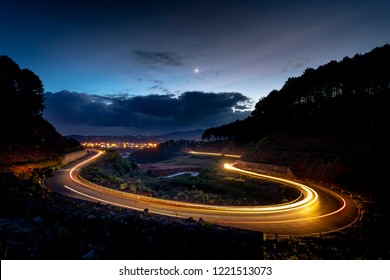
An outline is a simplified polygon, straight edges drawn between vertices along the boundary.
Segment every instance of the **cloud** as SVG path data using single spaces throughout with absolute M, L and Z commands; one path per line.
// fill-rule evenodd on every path
M 165 94 L 170 94 L 170 93 L 169 89 L 168 89 L 163 86 L 163 82 L 160 80 L 153 80 L 154 86 L 149 87 L 149 90 L 157 90 L 164 93 Z
M 150 52 L 146 51 L 136 50 L 135 52 L 136 56 L 140 59 L 142 63 L 146 64 L 157 65 L 163 65 L 176 67 L 183 66 L 182 57 L 174 53 L 168 52 Z
M 297 59 L 289 59 L 286 66 L 283 68 L 282 72 L 285 72 L 302 68 L 311 60 L 307 58 L 299 58 Z
M 215 93 L 195 91 L 182 93 L 177 96 L 170 94 L 161 95 L 155 94 L 144 96 L 130 96 L 125 94 L 101 96 L 65 91 L 54 93 L 46 93 L 44 117 L 61 131 L 61 127 L 70 127 L 79 126 L 96 128 L 100 127 L 105 130 L 109 127 L 121 127 L 139 131 L 166 132 L 199 128 L 206 128 L 223 124 L 247 117 L 250 113 L 253 103 L 250 99 L 240 93 L 232 92 Z M 84 134 L 89 135 L 86 130 Z

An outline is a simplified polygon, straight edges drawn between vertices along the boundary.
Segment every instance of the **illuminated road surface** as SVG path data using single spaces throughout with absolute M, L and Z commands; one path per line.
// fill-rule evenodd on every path
M 280 235 L 309 235 L 337 231 L 352 225 L 359 217 L 360 212 L 356 203 L 347 195 L 325 188 L 317 186 L 307 186 L 303 184 L 285 179 L 260 174 L 239 169 L 229 164 L 225 164 L 225 168 L 233 172 L 247 173 L 248 175 L 261 177 L 271 180 L 289 184 L 300 190 L 301 194 L 300 198 L 287 204 L 267 206 L 224 206 L 206 205 L 159 199 L 121 192 L 89 183 L 78 177 L 78 173 L 81 167 L 89 163 L 103 153 L 99 152 L 80 162 L 73 164 L 55 172 L 54 176 L 44 180 L 44 184 L 49 188 L 63 195 L 80 199 L 109 204 L 141 211 L 147 208 L 149 212 L 173 217 L 186 218 L 192 217 L 196 220 L 201 218 L 207 222 L 228 226 Z

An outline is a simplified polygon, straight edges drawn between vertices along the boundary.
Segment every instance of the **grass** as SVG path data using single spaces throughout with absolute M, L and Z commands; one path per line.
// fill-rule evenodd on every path
M 238 205 L 243 206 L 266 205 L 285 203 L 299 197 L 299 191 L 294 188 L 263 180 L 259 178 L 233 173 L 224 169 L 223 164 L 232 160 L 230 158 L 210 156 L 189 155 L 180 153 L 171 159 L 147 166 L 155 170 L 164 167 L 166 173 L 167 168 L 172 167 L 171 174 L 176 173 L 178 167 L 190 168 L 192 172 L 195 168 L 199 173 L 198 177 L 186 174 L 169 178 L 159 175 L 149 169 L 140 169 L 134 164 L 122 158 L 116 153 L 108 153 L 99 160 L 84 169 L 81 175 L 91 181 L 105 186 L 123 191 L 167 199 L 216 205 Z

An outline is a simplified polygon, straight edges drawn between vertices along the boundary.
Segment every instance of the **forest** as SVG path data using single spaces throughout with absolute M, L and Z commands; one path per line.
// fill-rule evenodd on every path
M 307 68 L 301 76 L 289 78 L 280 90 L 274 90 L 258 101 L 253 112 L 248 118 L 217 127 L 207 128 L 201 139 L 210 141 L 221 140 L 234 140 L 241 143 L 259 140 L 268 134 L 282 128 L 289 127 L 302 128 L 306 130 L 326 134 L 339 134 L 349 137 L 357 137 L 371 142 L 379 141 L 384 136 L 386 124 L 389 117 L 388 107 L 390 94 L 390 45 L 386 44 L 362 55 L 357 53 L 353 58 L 346 57 L 341 61 L 332 61 L 315 69 Z
M 329 185 L 337 185 L 350 191 L 364 191 L 370 195 L 374 193 L 380 197 L 386 191 L 385 184 L 387 171 L 385 165 L 380 164 L 386 160 L 387 150 L 387 132 L 390 113 L 388 109 L 390 98 L 390 45 L 386 44 L 362 55 L 357 54 L 351 58 L 346 57 L 340 61 L 332 61 L 315 69 L 307 68 L 301 76 L 288 79 L 280 90 L 274 90 L 258 101 L 254 110 L 248 118 L 220 126 L 207 129 L 201 138 L 209 142 L 233 142 L 238 146 L 248 147 L 241 159 L 246 161 L 289 166 L 297 179 Z
M 44 89 L 43 84 L 39 77 L 32 71 L 26 68 L 22 69 L 19 65 L 6 55 L 0 57 L 0 94 L 1 98 L 0 107 L 0 125 L 2 128 L 2 135 L 0 138 L 0 171 L 8 171 L 17 169 L 25 171 L 29 168 L 21 165 L 33 164 L 48 165 L 60 160 L 63 155 L 70 152 L 82 149 L 81 145 L 78 142 L 71 139 L 67 139 L 60 135 L 52 125 L 41 117 L 44 109 Z M 15 168 L 16 164 L 21 168 Z

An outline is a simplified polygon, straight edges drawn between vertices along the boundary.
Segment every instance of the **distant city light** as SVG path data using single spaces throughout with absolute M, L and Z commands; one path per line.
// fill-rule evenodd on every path
M 154 143 L 141 143 L 127 142 L 119 143 L 99 142 L 84 142 L 80 144 L 87 148 L 97 148 L 97 149 L 114 148 L 129 149 L 134 150 L 143 149 L 156 148 L 158 144 Z

